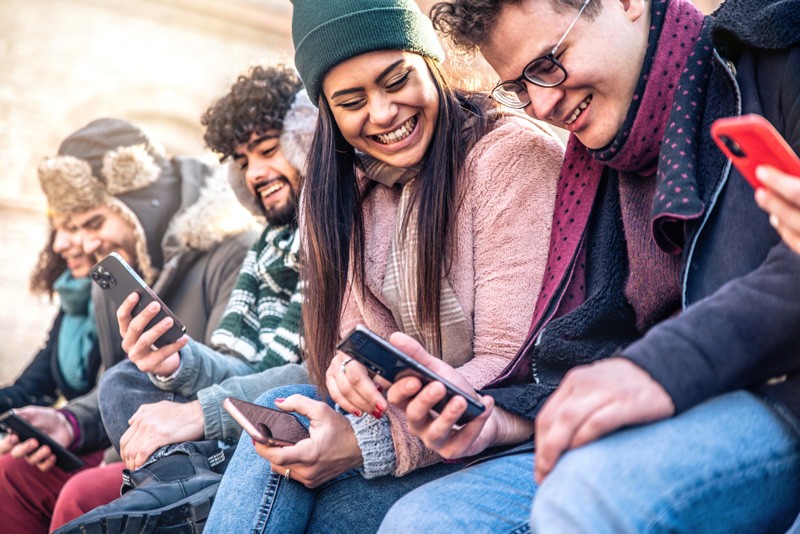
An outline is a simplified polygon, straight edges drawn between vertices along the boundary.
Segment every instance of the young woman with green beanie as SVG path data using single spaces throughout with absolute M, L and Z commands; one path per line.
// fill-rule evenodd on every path
M 305 353 L 316 386 L 292 386 L 268 391 L 258 403 L 298 413 L 310 430 L 311 438 L 284 448 L 262 446 L 243 436 L 218 492 L 205 532 L 256 531 L 374 531 L 393 502 L 416 486 L 460 468 L 461 464 L 445 463 L 409 432 L 402 412 L 389 405 L 363 366 L 335 351 L 337 339 L 358 323 L 385 337 L 398 330 L 411 335 L 433 353 L 457 369 L 472 386 L 480 387 L 499 375 L 516 352 L 528 329 L 547 253 L 557 174 L 563 151 L 560 142 L 522 114 L 504 113 L 484 94 L 467 94 L 451 87 L 439 67 L 443 53 L 430 23 L 412 0 L 294 0 L 295 61 L 312 101 L 319 104 L 320 115 L 307 166 L 302 202 Z M 322 401 L 330 397 L 340 410 Z

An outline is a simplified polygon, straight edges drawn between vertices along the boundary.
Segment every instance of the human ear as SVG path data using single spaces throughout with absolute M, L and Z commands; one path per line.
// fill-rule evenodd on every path
M 647 12 L 647 4 L 646 0 L 619 0 L 625 12 L 627 18 L 632 22 L 636 21 Z

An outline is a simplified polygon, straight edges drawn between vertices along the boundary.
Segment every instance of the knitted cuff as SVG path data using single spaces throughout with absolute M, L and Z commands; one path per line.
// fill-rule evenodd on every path
M 363 458 L 363 466 L 359 469 L 363 477 L 369 479 L 390 474 L 394 471 L 396 464 L 396 459 L 389 421 L 387 417 L 377 419 L 368 415 L 359 417 L 349 414 L 345 414 L 353 429 Z
M 58 410 L 62 414 L 63 414 L 69 423 L 73 431 L 73 439 L 71 443 L 66 447 L 70 450 L 74 450 L 80 442 L 81 435 L 81 431 L 76 417 L 68 410 L 63 408 Z

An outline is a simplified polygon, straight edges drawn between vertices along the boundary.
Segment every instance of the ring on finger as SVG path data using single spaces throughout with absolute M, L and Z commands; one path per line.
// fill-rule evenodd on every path
M 291 469 L 289 468 L 288 467 L 283 475 L 283 478 L 286 480 L 290 480 L 291 478 Z
M 346 375 L 346 365 L 352 361 L 353 360 L 350 356 L 346 356 L 348 357 L 345 357 L 340 366 L 341 372 Z

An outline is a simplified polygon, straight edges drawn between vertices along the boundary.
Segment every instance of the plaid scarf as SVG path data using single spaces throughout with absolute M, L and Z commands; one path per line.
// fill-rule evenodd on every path
M 416 270 L 418 247 L 416 216 L 412 213 L 405 228 L 403 224 L 409 210 L 415 209 L 410 203 L 412 188 L 407 185 L 419 174 L 419 166 L 408 168 L 396 168 L 366 154 L 358 152 L 358 164 L 366 177 L 388 187 L 399 185 L 403 187 L 397 210 L 396 222 L 382 290 L 386 305 L 390 310 L 399 330 L 415 338 L 431 353 L 441 358 L 452 366 L 459 367 L 471 359 L 473 352 L 470 330 L 462 309 L 447 279 L 443 276 L 440 281 L 440 304 L 439 308 L 441 353 L 436 345 L 434 331 L 431 325 L 421 324 L 416 315 L 418 279 Z
M 299 239 L 297 229 L 291 225 L 272 227 L 268 225 L 246 256 L 220 325 L 212 334 L 211 341 L 214 345 L 229 348 L 255 364 L 260 371 L 290 362 L 297 362 L 301 360 L 300 315 L 302 298 L 299 280 Z

